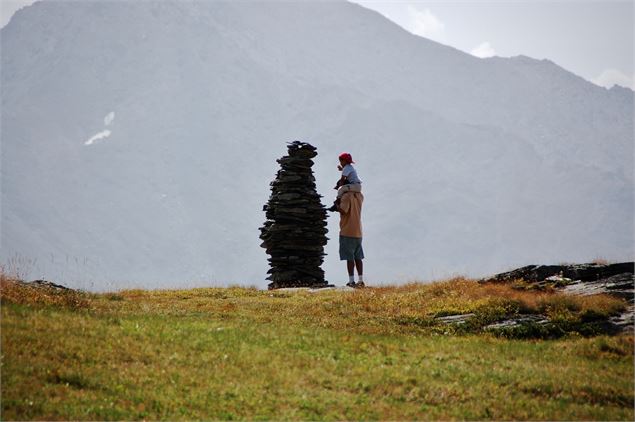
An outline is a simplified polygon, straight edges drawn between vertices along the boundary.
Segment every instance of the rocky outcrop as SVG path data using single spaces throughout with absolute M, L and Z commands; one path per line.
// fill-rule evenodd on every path
M 530 265 L 511 271 L 498 274 L 478 281 L 482 283 L 495 282 L 509 282 L 521 280 L 527 283 L 524 288 L 544 289 L 550 287 L 569 294 L 580 295 L 607 294 L 625 299 L 629 304 L 626 310 L 618 316 L 611 317 L 609 322 L 625 330 L 632 329 L 635 325 L 635 278 L 634 271 L 635 265 L 632 261 L 623 263 L 603 264 L 594 263 L 565 265 Z
M 633 274 L 634 270 L 634 262 L 624 262 L 626 263 L 606 264 L 598 264 L 594 263 L 566 265 L 530 265 L 507 272 L 501 273 L 478 281 L 481 282 L 506 282 L 521 279 L 532 282 L 540 282 L 554 276 L 558 276 L 572 280 L 578 280 L 584 282 L 593 282 L 608 279 L 611 277 L 626 274 Z
M 606 294 L 625 299 L 628 304 L 626 310 L 619 315 L 611 316 L 608 320 L 596 321 L 591 321 L 594 330 L 610 334 L 632 330 L 635 325 L 635 279 L 633 262 L 610 264 L 599 264 L 595 263 L 564 265 L 531 265 L 478 280 L 479 283 L 512 283 L 513 288 L 560 291 L 564 293 L 575 295 L 583 295 Z M 482 328 L 484 331 L 497 332 L 531 326 L 534 331 L 558 329 L 545 315 L 516 315 L 504 320 L 492 323 Z M 457 326 L 466 324 L 473 318 L 475 314 L 466 314 L 438 317 L 436 321 Z
M 476 314 L 472 313 L 468 313 L 466 314 L 451 315 L 445 316 L 440 316 L 435 318 L 436 321 L 448 324 L 455 324 L 459 325 L 464 324 L 472 318 Z
M 69 291 L 74 290 L 67 287 L 53 282 L 41 279 L 37 279 L 39 280 L 34 280 L 29 282 L 19 281 L 21 284 L 32 287 L 36 287 L 52 289 L 62 291 Z
M 262 246 L 270 256 L 269 260 L 271 268 L 268 272 L 269 289 L 297 287 L 324 287 L 329 286 L 324 278 L 324 272 L 321 268 L 324 255 L 324 246 L 327 242 L 326 211 L 320 200 L 321 196 L 316 191 L 315 179 L 311 168 L 314 163 L 311 159 L 317 156 L 316 148 L 307 143 L 296 141 L 288 145 L 288 155 L 277 160 L 281 167 L 271 185 L 272 193 L 267 204 L 263 207 L 267 220 L 261 229 Z
M 513 327 L 524 324 L 532 323 L 541 325 L 549 323 L 549 320 L 546 316 L 538 314 L 539 315 L 524 315 L 490 324 L 484 327 L 484 330 L 494 330 L 506 328 Z

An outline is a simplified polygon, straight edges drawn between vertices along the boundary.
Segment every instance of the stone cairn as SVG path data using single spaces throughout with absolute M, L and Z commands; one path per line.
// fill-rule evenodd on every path
M 311 168 L 314 163 L 311 159 L 317 156 L 316 148 L 308 143 L 297 141 L 288 144 L 288 155 L 277 160 L 281 167 L 274 181 L 270 183 L 272 193 L 267 204 L 263 207 L 267 220 L 261 228 L 262 246 L 270 256 L 268 260 L 271 267 L 267 279 L 271 281 L 267 288 L 272 289 L 288 287 L 307 287 L 316 288 L 329 286 L 324 279 L 324 272 L 320 267 L 325 256 L 324 247 L 327 242 L 326 211 L 316 190 L 315 179 Z

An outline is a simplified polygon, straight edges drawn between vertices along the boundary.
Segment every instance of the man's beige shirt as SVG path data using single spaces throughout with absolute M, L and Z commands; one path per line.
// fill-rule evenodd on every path
M 362 238 L 361 211 L 364 198 L 361 192 L 347 192 L 342 196 L 340 204 L 340 235 L 342 236 L 358 238 Z

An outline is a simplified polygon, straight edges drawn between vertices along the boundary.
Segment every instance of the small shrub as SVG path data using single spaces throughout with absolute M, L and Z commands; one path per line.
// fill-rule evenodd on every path
M 597 339 L 595 344 L 600 352 L 611 354 L 618 356 L 632 356 L 634 351 L 634 346 L 633 337 L 622 336 L 621 337 L 611 338 L 601 337 Z
M 506 298 L 493 298 L 486 302 L 476 307 L 474 311 L 475 315 L 468 323 L 475 328 L 480 327 L 506 319 L 519 314 L 521 309 L 526 310 L 526 306 L 522 305 L 518 300 Z
M 531 322 L 492 330 L 489 331 L 496 336 L 511 339 L 554 339 L 559 338 L 567 334 L 567 330 L 563 327 L 557 324 L 547 323 L 549 324 L 540 324 Z
M 423 327 L 430 327 L 434 326 L 439 323 L 433 319 L 435 318 L 429 318 L 417 316 L 400 316 L 394 319 L 397 324 L 401 325 Z
M 517 279 L 510 282 L 510 285 L 513 289 L 518 290 L 523 290 L 521 291 L 529 290 L 533 289 L 533 284 L 529 283 L 523 279 Z
M 581 322 L 586 322 L 603 321 L 607 320 L 609 316 L 607 313 L 599 311 L 595 309 L 586 309 L 580 313 L 579 317 Z
M 561 313 L 565 311 L 579 311 L 581 308 L 580 302 L 578 297 L 562 294 L 555 294 L 543 298 L 538 304 L 538 309 L 540 313 L 544 313 L 548 315 Z
M 465 313 L 467 313 L 455 308 L 450 308 L 448 309 L 442 309 L 434 313 L 434 317 L 441 317 L 457 315 L 461 315 Z
M 616 336 L 600 336 L 593 338 L 586 339 L 584 342 L 579 343 L 579 353 L 589 359 L 624 359 L 626 358 L 631 359 L 635 351 L 635 342 L 632 335 L 620 335 Z

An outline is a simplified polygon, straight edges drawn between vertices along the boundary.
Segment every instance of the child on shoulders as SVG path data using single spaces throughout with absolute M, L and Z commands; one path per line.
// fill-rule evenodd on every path
M 338 211 L 340 201 L 343 194 L 347 192 L 361 192 L 361 182 L 354 167 L 352 165 L 354 162 L 350 153 L 342 153 L 339 157 L 340 164 L 338 166 L 338 170 L 342 172 L 342 175 L 334 188 L 338 190 L 337 196 L 333 206 L 327 209 L 330 211 Z

